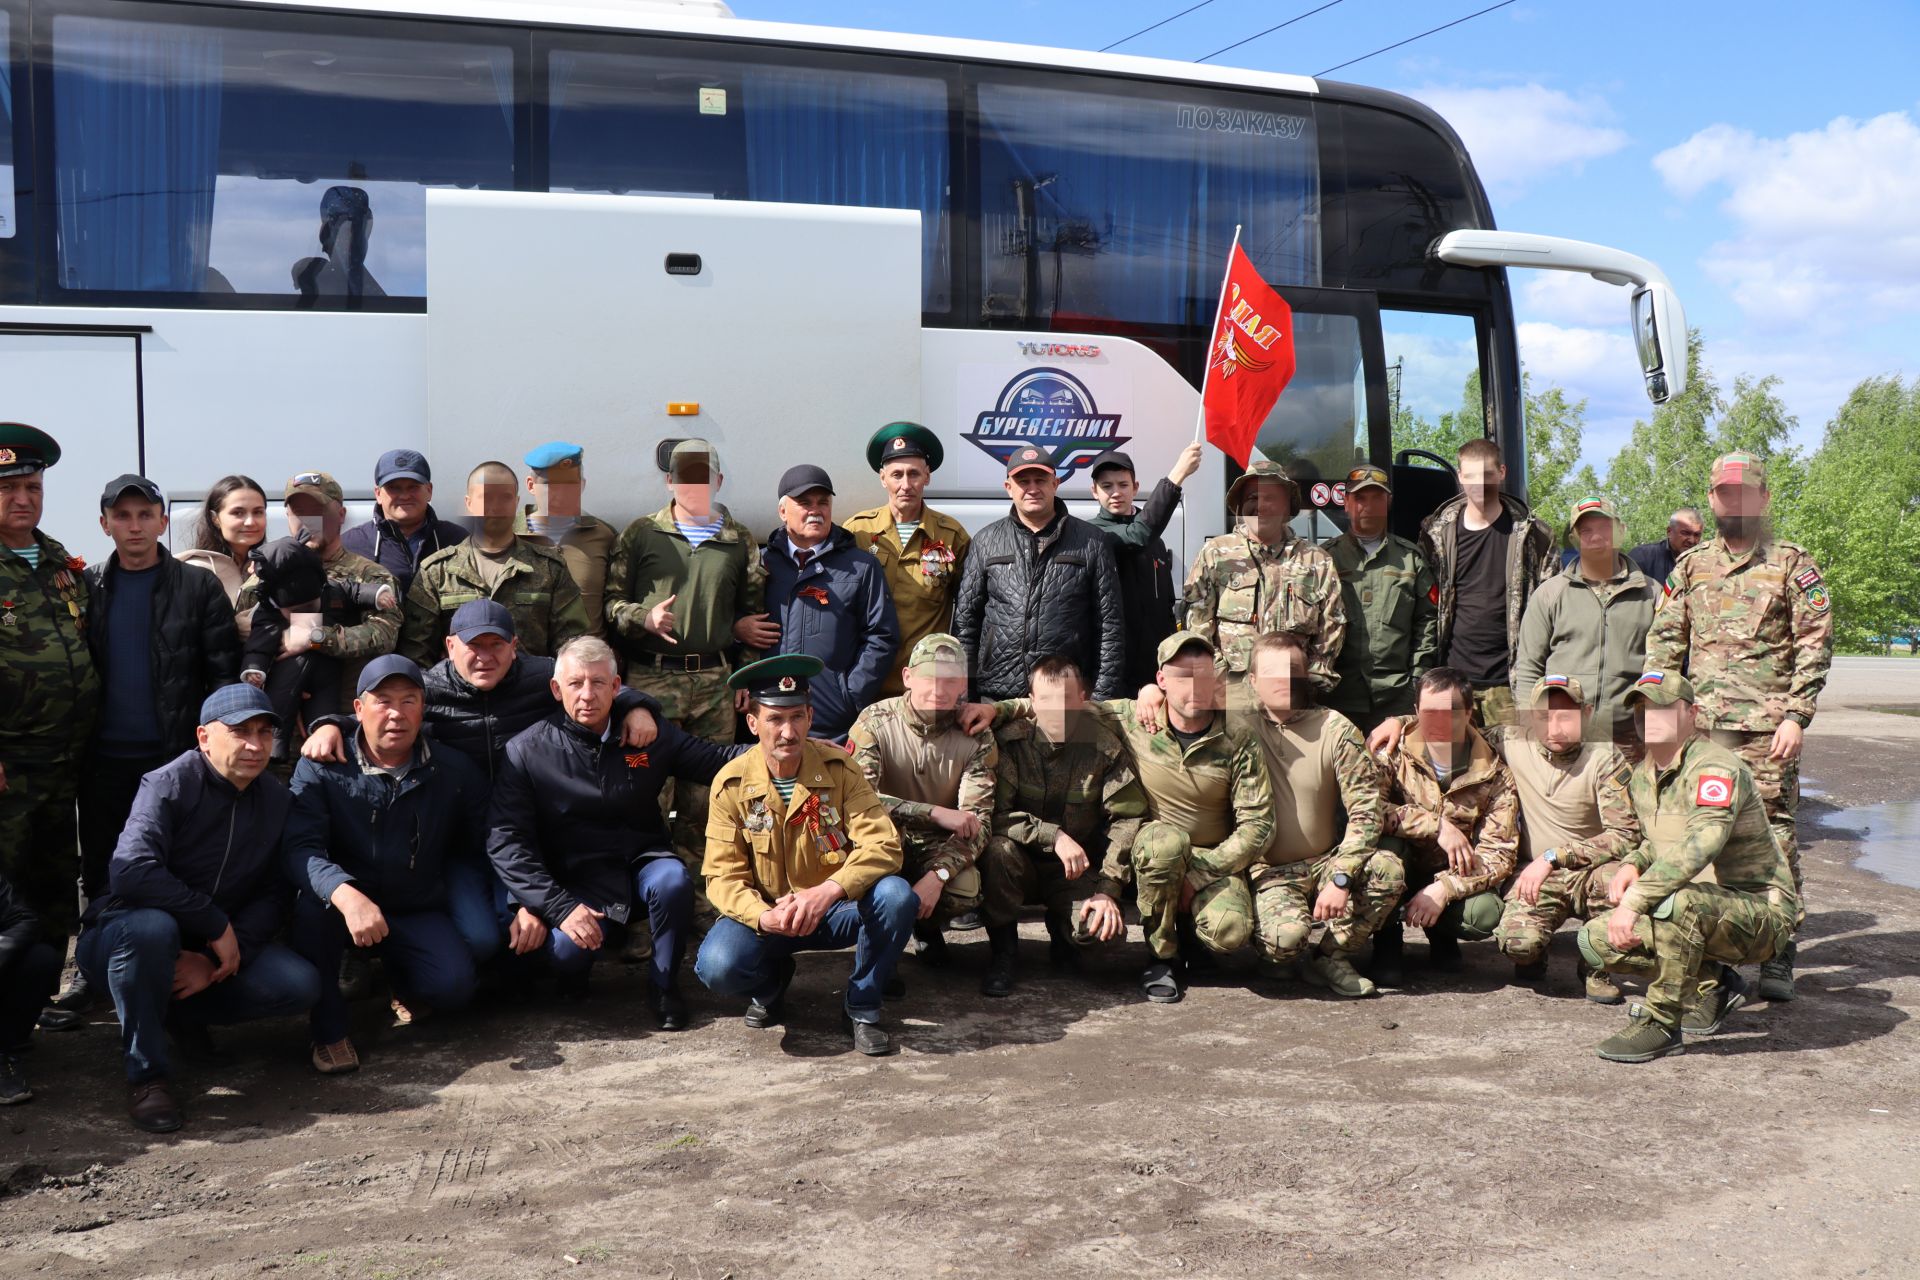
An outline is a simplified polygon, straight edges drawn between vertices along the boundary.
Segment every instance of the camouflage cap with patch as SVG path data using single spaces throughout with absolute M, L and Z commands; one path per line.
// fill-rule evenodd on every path
M 1174 632 L 1161 641 L 1156 650 L 1156 665 L 1165 665 L 1181 653 L 1191 648 L 1200 650 L 1218 660 L 1218 651 L 1215 645 L 1205 637 L 1192 631 L 1180 630 Z
M 1576 677 L 1559 674 L 1543 675 L 1532 687 L 1527 706 L 1536 709 L 1541 706 L 1551 692 L 1557 690 L 1566 694 L 1583 707 L 1588 705 L 1582 687 Z
M 1594 495 L 1586 497 L 1576 502 L 1572 508 L 1568 525 L 1569 537 L 1576 530 L 1581 520 L 1590 515 L 1603 515 L 1614 521 L 1617 530 L 1622 521 L 1614 504 L 1603 496 Z
M 914 669 L 942 662 L 956 663 L 964 669 L 967 661 L 965 650 L 958 638 L 948 633 L 931 633 L 918 641 L 911 650 L 907 665 Z
M 1764 460 L 1748 451 L 1734 451 L 1722 455 L 1713 462 L 1710 473 L 1710 485 L 1715 488 L 1723 484 L 1766 488 L 1766 469 Z
M 1629 707 L 1638 699 L 1656 706 L 1667 706 L 1682 701 L 1692 703 L 1696 701 L 1695 691 L 1690 681 L 1681 674 L 1654 670 L 1643 673 L 1627 691 L 1624 700 Z
M 1301 504 L 1301 497 L 1298 485 L 1281 463 L 1266 458 L 1254 462 L 1230 485 L 1227 496 L 1229 511 L 1238 511 L 1240 498 L 1246 488 L 1259 481 L 1275 481 L 1285 485 L 1291 494 L 1293 506 L 1297 509 Z
M 297 494 L 305 494 L 338 504 L 344 504 L 344 494 L 341 486 L 330 474 L 319 471 L 304 471 L 287 479 L 284 495 L 288 501 Z

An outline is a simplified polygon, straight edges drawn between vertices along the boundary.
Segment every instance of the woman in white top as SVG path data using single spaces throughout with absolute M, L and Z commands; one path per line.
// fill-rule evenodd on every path
M 268 522 L 265 492 L 258 482 L 244 475 L 228 475 L 210 490 L 198 519 L 194 521 L 188 536 L 193 546 L 178 553 L 178 560 L 208 569 L 219 579 L 231 603 L 235 602 L 250 572 L 248 553 L 266 539 Z M 241 634 L 246 635 L 248 619 L 239 619 Z

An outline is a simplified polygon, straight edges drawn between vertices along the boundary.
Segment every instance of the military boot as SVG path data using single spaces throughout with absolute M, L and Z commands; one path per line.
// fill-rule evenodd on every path
M 950 958 L 947 943 L 942 930 L 930 921 L 920 921 L 914 925 L 914 936 L 918 942 L 917 959 L 930 968 L 943 968 L 948 964 Z
M 1018 939 L 1017 924 L 988 925 L 987 933 L 990 950 L 990 960 L 981 985 L 982 994 L 991 997 L 1005 997 L 1011 994 L 1016 985 Z
M 1722 964 L 1716 979 L 1701 983 L 1696 999 L 1682 1020 L 1682 1031 L 1688 1035 L 1715 1035 L 1721 1030 L 1727 1017 L 1746 1003 L 1748 988 L 1736 969 Z
M 1316 949 L 1304 954 L 1298 962 L 1300 975 L 1309 982 L 1328 989 L 1345 998 L 1364 998 L 1378 995 L 1378 988 L 1373 982 L 1359 973 L 1344 954 Z
M 1180 916 L 1177 921 L 1177 931 L 1180 957 L 1188 977 L 1215 973 L 1219 968 L 1218 959 L 1199 937 L 1196 924 L 1192 916 Z
M 1513 973 L 1513 983 L 1521 985 L 1539 985 L 1547 979 L 1547 964 L 1544 957 L 1529 963 L 1515 963 Z
M 1641 1063 L 1684 1051 L 1684 1041 L 1680 1028 L 1668 1028 L 1653 1020 L 1641 1010 L 1625 1029 L 1604 1041 L 1597 1047 L 1597 1055 L 1604 1060 L 1626 1063 Z
M 1049 911 L 1044 919 L 1049 938 L 1049 962 L 1052 968 L 1061 973 L 1077 973 L 1080 968 L 1080 950 L 1074 941 L 1075 934 L 1068 914 Z
M 1787 944 L 1774 958 L 1763 963 L 1760 970 L 1759 992 L 1762 998 L 1770 1002 L 1791 1002 L 1795 997 L 1793 970 L 1796 956 L 1796 943 L 1790 940 Z
M 1453 933 L 1428 930 L 1429 964 L 1437 972 L 1456 973 L 1461 971 L 1464 963 L 1459 938 Z
M 1403 952 L 1404 942 L 1401 922 L 1397 914 L 1374 933 L 1372 955 L 1368 966 L 1371 979 L 1380 987 L 1399 988 L 1404 985 Z
M 1578 963 L 1578 975 L 1584 987 L 1585 998 L 1591 1002 L 1607 1006 L 1618 1005 L 1624 1001 L 1624 996 L 1609 974 L 1592 968 L 1582 956 Z

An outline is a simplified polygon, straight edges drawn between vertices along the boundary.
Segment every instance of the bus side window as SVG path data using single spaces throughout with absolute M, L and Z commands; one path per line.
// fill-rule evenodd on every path
M 278 296 L 284 304 L 334 309 L 425 294 L 425 190 L 432 185 L 508 189 L 514 186 L 513 49 L 456 28 L 319 15 L 142 4 L 53 16 L 50 77 L 57 287 L 82 292 Z
M 14 0 L 0 0 L 0 303 L 31 301 L 31 263 L 30 242 L 23 233 L 21 204 L 16 195 L 16 178 L 30 186 L 24 152 L 16 159 L 14 85 L 25 86 L 19 54 L 24 49 L 24 12 L 16 19 Z

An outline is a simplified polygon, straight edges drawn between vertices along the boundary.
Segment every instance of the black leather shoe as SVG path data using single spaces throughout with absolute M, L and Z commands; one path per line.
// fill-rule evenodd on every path
M 72 980 L 50 1003 L 50 1007 L 82 1015 L 94 1011 L 97 1005 L 96 994 L 84 972 L 76 971 Z
M 891 1053 L 893 1048 L 890 1035 L 876 1023 L 858 1022 L 843 1013 L 843 1022 L 850 1033 L 856 1050 L 865 1056 L 885 1056 Z
M 31 1101 L 34 1095 L 24 1076 L 17 1059 L 10 1054 L 0 1053 L 0 1106 L 17 1105 Z
M 785 997 L 795 975 L 795 963 L 790 956 L 780 962 L 779 979 L 777 988 L 773 995 L 764 1001 L 758 998 L 751 999 L 744 1016 L 745 1025 L 754 1029 L 762 1029 L 777 1024 L 783 1015 Z
M 156 1079 L 129 1086 L 129 1116 L 136 1127 L 151 1133 L 163 1133 L 176 1131 L 182 1127 L 183 1118 L 165 1079 Z
M 688 1009 L 684 997 L 676 986 L 664 989 L 654 988 L 651 999 L 652 1009 L 659 1027 L 662 1031 L 680 1031 L 687 1027 L 689 1019 Z
M 976 910 L 961 913 L 953 916 L 947 924 L 947 928 L 954 931 L 968 931 L 977 930 L 985 927 L 985 922 L 980 912 Z

